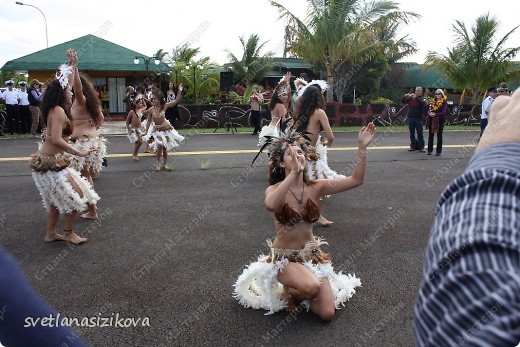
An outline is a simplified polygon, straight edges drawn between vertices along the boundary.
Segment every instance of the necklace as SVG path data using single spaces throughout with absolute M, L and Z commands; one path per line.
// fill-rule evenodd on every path
M 296 200 L 298 204 L 298 205 L 302 205 L 303 203 L 303 199 L 304 193 L 305 183 L 303 183 L 302 193 L 300 198 L 299 198 L 294 194 L 290 188 L 289 189 L 289 190 L 293 196 Z

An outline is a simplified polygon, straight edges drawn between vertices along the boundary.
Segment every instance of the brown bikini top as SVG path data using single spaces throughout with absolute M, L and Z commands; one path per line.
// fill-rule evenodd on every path
M 278 222 L 284 225 L 293 226 L 300 222 L 304 222 L 312 224 L 318 220 L 320 215 L 320 211 L 318 206 L 308 197 L 307 200 L 303 206 L 302 210 L 300 213 L 291 208 L 287 203 L 284 204 L 279 212 L 275 212 L 275 217 Z

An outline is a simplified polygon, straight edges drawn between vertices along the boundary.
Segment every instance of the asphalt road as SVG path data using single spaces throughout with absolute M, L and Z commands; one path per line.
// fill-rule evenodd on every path
M 82 327 L 75 330 L 92 346 L 306 346 L 414 346 L 412 326 L 413 308 L 420 280 L 425 249 L 438 197 L 447 184 L 464 169 L 474 150 L 470 145 L 477 132 L 445 132 L 445 148 L 441 158 L 408 151 L 408 134 L 387 132 L 378 128 L 379 133 L 368 155 L 367 171 L 364 186 L 328 199 L 323 214 L 335 222 L 332 228 L 316 228 L 314 233 L 327 239 L 336 271 L 355 273 L 364 284 L 330 323 L 324 323 L 309 313 L 264 315 L 263 311 L 242 308 L 232 296 L 232 285 L 245 265 L 267 250 L 266 239 L 273 237 L 273 221 L 263 205 L 263 193 L 267 185 L 266 161 L 263 155 L 252 169 L 250 164 L 256 150 L 256 138 L 248 134 L 188 135 L 186 143 L 170 160 L 176 169 L 170 172 L 153 170 L 154 159 L 143 155 L 137 163 L 130 159 L 131 146 L 125 137 L 110 136 L 108 166 L 95 181 L 95 188 L 100 196 L 98 221 L 79 220 L 76 224 L 77 233 L 90 237 L 88 243 L 78 247 L 62 243 L 44 244 L 46 214 L 27 165 L 27 157 L 36 150 L 35 141 L 30 139 L 0 140 L 0 243 L 17 258 L 31 283 L 61 315 L 72 318 L 95 317 L 133 318 L 138 327 Z M 330 167 L 349 173 L 355 155 L 356 133 L 338 133 L 329 154 Z

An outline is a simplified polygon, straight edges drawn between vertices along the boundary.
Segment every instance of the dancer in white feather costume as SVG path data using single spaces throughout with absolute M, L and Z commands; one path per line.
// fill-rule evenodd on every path
M 182 97 L 183 84 L 181 83 L 178 88 L 179 92 L 174 100 L 169 102 L 165 101 L 163 93 L 159 90 L 152 91 L 152 96 L 150 100 L 153 105 L 142 113 L 148 117 L 145 141 L 153 138 L 153 142 L 150 146 L 156 151 L 157 160 L 155 168 L 158 172 L 161 168 L 161 156 L 163 160 L 162 167 L 166 170 L 171 170 L 167 163 L 168 156 L 168 152 L 180 146 L 184 140 L 184 137 L 179 134 L 165 117 L 165 110 L 178 104 Z
M 73 133 L 70 139 L 71 146 L 80 151 L 88 151 L 88 156 L 82 156 L 70 155 L 71 167 L 80 172 L 82 176 L 88 180 L 92 187 L 94 187 L 93 178 L 98 176 L 102 169 L 102 163 L 107 154 L 106 139 L 100 135 L 99 130 L 104 119 L 99 99 L 95 90 L 88 76 L 75 69 L 73 86 L 74 94 L 74 98 L 71 110 Z M 98 219 L 96 204 L 88 204 L 88 211 L 80 215 L 82 218 L 91 219 Z
M 135 161 L 139 160 L 138 155 L 139 149 L 143 142 L 143 134 L 144 132 L 141 128 L 142 124 L 141 122 L 142 112 L 146 107 L 143 95 L 134 93 L 127 96 L 129 97 L 127 98 L 130 109 L 125 123 L 127 130 L 127 136 L 131 144 L 134 144 L 134 149 L 132 155 L 133 160 Z
M 259 139 L 258 146 L 262 147 L 267 139 L 271 137 L 279 137 L 281 133 L 287 129 L 291 120 L 291 108 L 292 103 L 290 82 L 291 74 L 289 71 L 280 81 L 273 92 L 269 105 L 269 109 L 271 113 L 271 121 L 269 125 L 263 127 L 259 133 Z
M 335 179 L 323 179 L 310 181 L 304 173 L 308 157 L 314 151 L 305 138 L 295 133 L 271 140 L 269 151 L 269 186 L 266 190 L 264 203 L 268 211 L 272 212 L 276 231 L 276 235 L 273 242 L 269 243 L 270 251 L 268 255 L 260 256 L 257 261 L 247 266 L 234 284 L 234 297 L 245 307 L 268 310 L 268 314 L 284 309 L 295 310 L 296 300 L 324 320 L 332 320 L 335 314 L 335 310 L 341 308 L 344 304 L 355 292 L 355 288 L 361 285 L 360 280 L 353 275 L 334 272 L 330 256 L 320 248 L 328 243 L 313 235 L 313 224 L 319 219 L 320 211 L 316 202 L 323 196 L 342 192 L 360 186 L 364 179 L 366 163 L 366 148 L 375 135 L 375 126 L 371 123 L 361 130 L 358 137 L 358 153 L 352 176 Z
M 299 89 L 298 94 L 298 98 L 295 113 L 295 121 L 292 129 L 298 132 L 305 132 L 309 136 L 311 145 L 315 147 L 316 155 L 312 156 L 312 159 L 306 167 L 306 175 L 310 180 L 323 179 L 336 179 L 346 177 L 337 173 L 329 167 L 327 157 L 327 147 L 332 145 L 334 137 L 328 118 L 325 112 L 325 101 L 322 93 L 327 92 L 328 86 L 325 81 L 317 80 L 313 80 Z M 322 226 L 329 226 L 334 223 L 325 218 L 322 213 L 317 223 Z M 324 199 L 317 202 L 321 212 L 323 212 Z M 327 139 L 323 142 L 320 134 L 324 131 Z
M 88 181 L 80 176 L 79 172 L 70 167 L 70 160 L 68 154 L 84 157 L 88 155 L 89 151 L 79 150 L 68 144 L 65 139 L 72 134 L 72 127 L 70 113 L 72 102 L 72 95 L 69 85 L 70 79 L 74 79 L 73 72 L 77 65 L 77 54 L 72 50 L 68 50 L 67 55 L 71 65 L 62 65 L 56 79 L 47 88 L 41 104 L 41 112 L 48 130 L 39 151 L 32 156 L 29 165 L 32 170 L 32 176 L 43 200 L 44 206 L 48 213 L 47 230 L 45 238 L 46 242 L 65 240 L 77 244 L 85 242 L 86 238 L 81 237 L 74 232 L 74 223 L 78 212 L 87 208 L 87 204 L 95 205 L 99 198 Z M 60 214 L 65 214 L 64 230 L 63 234 L 59 234 L 56 230 Z

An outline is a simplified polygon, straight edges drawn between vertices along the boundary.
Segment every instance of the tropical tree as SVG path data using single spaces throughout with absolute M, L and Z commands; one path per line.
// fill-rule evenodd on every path
M 307 18 L 303 22 L 283 6 L 275 1 L 270 2 L 280 11 L 280 18 L 285 18 L 296 39 L 291 49 L 292 53 L 309 61 L 319 71 L 325 71 L 329 85 L 334 88 L 328 95 L 328 100 L 332 100 L 334 90 L 339 91 L 338 100 L 342 100 L 342 92 L 352 84 L 352 80 L 362 71 L 366 64 L 370 63 L 376 67 L 372 71 L 378 71 L 376 75 L 379 80 L 387 69 L 386 62 L 390 54 L 395 58 L 409 54 L 413 51 L 413 43 L 409 42 L 404 39 L 394 40 L 396 29 L 399 24 L 405 24 L 419 16 L 415 13 L 399 11 L 398 2 L 382 0 L 375 0 L 367 3 L 361 0 L 338 0 L 322 1 L 308 0 Z
M 168 53 L 162 49 L 158 49 L 154 55 L 155 59 L 162 61 L 160 62 L 165 62 L 166 59 L 168 55 Z
M 226 49 L 233 73 L 234 80 L 243 82 L 247 85 L 254 83 L 261 83 L 266 73 L 276 65 L 271 59 L 274 54 L 273 52 L 261 53 L 261 52 L 267 42 L 261 43 L 258 34 L 252 34 L 247 41 L 241 35 L 239 38 L 243 48 L 243 53 L 241 59 L 237 58 L 234 54 L 227 50 Z
M 13 71 L 0 70 L 0 86 L 4 86 L 5 85 L 5 81 L 12 79 L 15 80 L 16 78 L 16 73 Z M 17 82 L 16 80 L 15 82 Z
M 174 74 L 170 77 L 172 82 L 176 84 L 183 83 L 186 89 L 186 94 L 184 100 L 187 103 L 198 103 L 202 100 L 207 103 L 212 97 L 218 93 L 220 84 L 219 79 L 219 68 L 217 64 L 211 62 L 209 57 L 197 58 L 197 56 L 200 52 L 200 48 L 192 48 L 188 42 L 180 46 L 173 49 L 171 54 L 167 55 L 165 59 L 172 67 Z
M 480 102 L 479 97 L 490 86 L 505 80 L 514 81 L 520 79 L 520 70 L 514 68 L 513 58 L 518 54 L 520 47 L 505 48 L 506 42 L 519 26 L 515 27 L 500 39 L 498 35 L 499 22 L 488 14 L 479 16 L 469 32 L 464 22 L 457 20 L 451 29 L 455 34 L 454 47 L 448 50 L 447 55 L 432 51 L 428 53 L 425 62 L 426 68 L 434 68 L 446 75 L 456 89 L 467 89 L 471 91 L 473 104 Z

